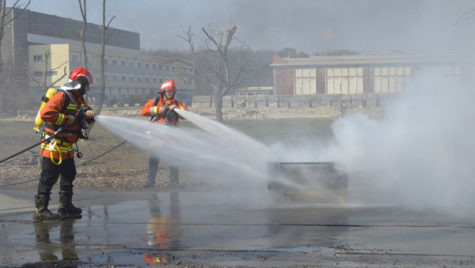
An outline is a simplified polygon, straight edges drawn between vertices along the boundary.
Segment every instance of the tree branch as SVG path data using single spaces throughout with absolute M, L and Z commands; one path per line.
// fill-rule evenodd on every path
M 115 31 L 115 29 L 111 29 L 113 30 L 109 33 L 108 34 L 106 38 L 105 43 L 107 44 L 110 38 L 113 34 Z M 106 26 L 106 29 L 109 29 L 110 25 L 115 17 L 114 15 L 109 21 Z
M 10 9 L 6 12 L 4 17 L 7 17 L 11 12 L 18 4 L 19 0 L 16 0 L 15 2 Z M 5 26 L 9 24 L 14 20 L 16 19 L 19 14 L 15 14 L 11 19 L 5 22 Z M 26 9 L 29 5 L 31 1 L 32 0 L 28 0 L 28 1 L 22 9 L 22 10 L 26 10 Z
M 220 46 L 214 38 L 208 33 L 204 27 L 202 27 L 202 30 L 210 41 L 215 45 L 217 49 L 216 51 L 219 52 L 219 53 L 224 59 L 224 56 L 223 51 L 222 51 Z
M 63 75 L 59 78 L 55 80 L 55 81 L 51 83 L 49 87 L 51 87 L 55 84 L 61 80 L 66 76 L 67 76 L 67 66 L 64 66 L 63 73 Z

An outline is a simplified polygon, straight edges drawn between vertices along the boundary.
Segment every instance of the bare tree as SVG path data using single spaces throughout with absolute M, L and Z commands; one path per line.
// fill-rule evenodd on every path
M 80 38 L 83 51 L 83 67 L 87 69 L 87 56 L 85 42 L 85 35 L 87 28 L 87 0 L 78 0 L 79 5 L 81 14 L 83 21 L 83 26 L 80 32 Z
M 9 66 L 8 71 L 10 75 L 4 74 L 4 64 L 2 52 L 2 43 L 5 32 L 5 28 L 14 21 L 17 17 L 17 15 L 22 13 L 13 14 L 13 10 L 20 7 L 20 0 L 15 1 L 10 8 L 6 8 L 6 0 L 0 0 L 0 109 L 5 112 L 8 110 L 8 103 L 11 103 L 12 98 L 9 97 L 9 94 L 17 93 L 17 91 L 14 92 L 8 89 L 9 87 L 13 87 L 11 79 L 7 79 L 10 81 L 7 81 L 6 77 L 10 77 L 15 71 L 13 66 Z M 23 12 L 29 5 L 31 0 L 29 0 L 21 7 Z
M 110 25 L 115 17 L 115 16 L 111 17 L 111 18 L 106 25 L 106 0 L 103 0 L 102 26 L 102 39 L 101 43 L 100 66 L 100 79 L 101 83 L 100 85 L 101 93 L 99 102 L 99 106 L 96 111 L 98 115 L 100 114 L 105 97 L 105 86 L 106 88 L 105 79 L 105 47 L 109 39 L 113 32 L 113 31 L 107 34 L 107 30 L 109 29 Z
M 238 64 L 237 70 L 231 70 L 229 58 L 229 52 L 230 46 L 238 26 L 232 25 L 230 27 L 218 32 L 214 35 L 210 34 L 206 28 L 202 26 L 202 30 L 206 36 L 207 40 L 211 42 L 213 48 L 208 48 L 214 55 L 214 68 L 210 69 L 207 75 L 210 80 L 214 95 L 214 101 L 216 116 L 216 120 L 221 121 L 223 120 L 222 107 L 223 109 L 223 97 L 242 84 L 245 80 L 250 79 L 251 76 L 256 76 L 249 69 L 251 68 L 250 61 L 250 57 L 243 57 Z
M 193 75 L 193 84 L 195 88 L 194 93 L 202 93 L 203 91 L 205 78 L 199 64 L 199 60 L 200 54 L 195 47 L 193 38 L 193 34 L 191 30 L 191 25 L 188 29 L 184 34 L 186 35 L 178 35 L 178 37 L 184 40 L 188 44 L 190 51 L 191 61 L 180 61 L 187 65 L 192 69 Z

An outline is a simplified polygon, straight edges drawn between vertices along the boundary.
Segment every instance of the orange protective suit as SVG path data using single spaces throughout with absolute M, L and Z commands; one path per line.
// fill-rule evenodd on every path
M 51 158 L 52 155 L 55 160 L 59 159 L 59 155 L 58 148 L 61 153 L 62 160 L 74 157 L 74 150 L 72 145 L 78 141 L 80 130 L 79 124 L 77 120 L 72 124 L 66 126 L 65 124 L 70 116 L 76 116 L 78 109 L 87 109 L 86 103 L 82 95 L 75 91 L 70 91 L 68 96 L 66 92 L 60 90 L 45 105 L 40 112 L 41 117 L 45 123 L 45 135 L 52 134 L 60 127 L 64 128 L 51 142 L 56 142 L 56 148 L 50 146 L 50 141 L 45 141 L 41 146 L 41 155 L 47 158 Z M 87 120 L 90 124 L 94 120 Z
M 177 109 L 188 110 L 188 107 L 184 104 L 174 99 L 165 100 L 161 95 L 158 100 L 158 102 L 156 98 L 151 99 L 142 107 L 141 112 L 142 115 L 148 117 L 153 117 L 152 121 L 163 124 L 173 125 L 177 124 L 179 118 L 182 119 L 182 118 L 177 116 L 173 118 L 167 122 L 167 113 L 170 112 L 167 108 L 171 105 L 176 105 Z M 165 108 L 164 112 L 160 113 L 158 112 L 160 107 L 164 107 Z

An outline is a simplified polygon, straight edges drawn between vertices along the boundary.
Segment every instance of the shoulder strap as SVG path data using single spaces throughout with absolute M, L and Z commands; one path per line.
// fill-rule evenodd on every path
M 62 113 L 64 113 L 67 109 L 68 106 L 70 102 L 70 99 L 68 98 L 67 97 L 62 107 L 61 112 Z
M 161 94 L 159 94 L 156 96 L 151 109 L 152 110 L 154 106 L 158 106 L 156 105 L 160 102 L 159 101 Z M 155 115 L 152 114 L 150 118 L 151 121 L 155 121 L 158 117 L 159 116 Z
M 80 106 L 77 102 L 67 91 L 63 89 L 59 89 L 59 91 L 61 91 L 65 93 L 71 101 L 79 107 Z
M 161 95 L 160 94 L 156 96 L 154 101 L 153 106 L 157 106 L 158 103 Z

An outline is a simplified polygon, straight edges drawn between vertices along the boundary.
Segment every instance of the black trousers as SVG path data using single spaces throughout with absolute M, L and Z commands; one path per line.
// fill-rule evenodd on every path
M 148 181 L 151 183 L 155 183 L 155 180 L 158 169 L 159 163 L 159 158 L 156 158 L 152 156 L 149 159 L 149 160 Z M 179 182 L 179 172 L 178 167 L 173 166 L 169 166 L 169 180 L 170 184 L 178 184 Z
M 60 191 L 72 191 L 73 183 L 77 173 L 74 158 L 64 159 L 60 165 L 54 165 L 49 158 L 43 157 L 41 161 L 41 175 L 38 186 L 38 195 L 43 194 L 50 195 L 52 188 L 57 181 L 61 174 L 60 187 Z

